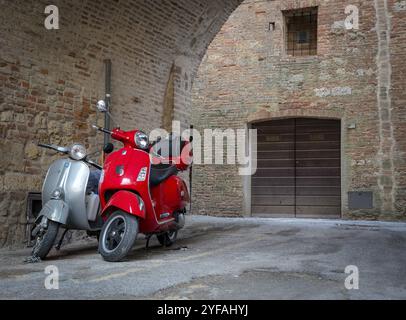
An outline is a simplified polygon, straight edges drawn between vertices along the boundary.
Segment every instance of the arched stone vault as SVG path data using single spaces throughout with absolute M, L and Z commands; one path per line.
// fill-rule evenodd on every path
M 113 114 L 124 128 L 139 127 L 147 131 L 161 126 L 165 92 L 172 65 L 174 84 L 174 118 L 182 121 L 185 126 L 190 122 L 190 92 L 195 73 L 206 48 L 241 0 L 89 0 L 51 1 L 59 8 L 60 30 L 47 30 L 44 26 L 45 15 L 44 10 L 50 1 L 40 0 L 0 0 L 0 93 L 1 119 L 0 206 L 0 245 L 19 243 L 24 238 L 25 208 L 27 191 L 40 191 L 43 176 L 48 165 L 54 159 L 42 150 L 38 150 L 34 143 L 41 141 L 63 144 L 69 144 L 75 141 L 84 141 L 93 152 L 101 146 L 96 144 L 95 134 L 88 124 L 95 121 L 94 103 L 104 95 L 104 59 L 112 59 L 112 92 Z

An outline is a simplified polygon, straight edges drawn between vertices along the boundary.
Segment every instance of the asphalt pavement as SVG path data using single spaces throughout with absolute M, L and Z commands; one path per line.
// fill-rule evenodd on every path
M 24 259 L 29 255 L 30 249 L 9 250 L 5 249 L 0 250 L 0 299 L 7 299 L 312 299 L 406 299 L 406 223 L 366 222 L 327 220 L 233 218 L 219 218 L 203 216 L 188 216 L 185 228 L 179 232 L 179 239 L 172 248 L 162 248 L 156 239 L 151 240 L 150 247 L 145 249 L 145 238 L 140 235 L 136 245 L 126 261 L 118 263 L 105 262 L 97 252 L 97 240 L 87 239 L 64 247 L 58 252 L 53 250 L 48 259 L 38 263 L 23 263 Z M 58 274 L 57 281 L 58 289 L 47 289 L 45 285 L 50 280 L 49 275 L 56 276 L 56 269 Z

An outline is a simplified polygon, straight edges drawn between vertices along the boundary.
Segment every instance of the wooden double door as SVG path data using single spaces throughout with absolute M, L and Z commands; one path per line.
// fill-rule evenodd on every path
M 257 151 L 252 154 L 257 157 L 257 171 L 251 181 L 251 211 L 253 216 L 268 217 L 328 218 L 341 218 L 341 124 L 339 120 L 314 119 L 306 118 L 295 118 L 270 121 L 256 124 L 252 126 L 258 132 Z

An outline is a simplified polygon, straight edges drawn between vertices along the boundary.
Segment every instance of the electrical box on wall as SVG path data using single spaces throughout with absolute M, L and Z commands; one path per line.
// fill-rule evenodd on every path
M 369 191 L 357 191 L 353 192 L 349 192 L 348 195 L 348 206 L 350 210 L 361 209 L 372 209 L 373 207 L 373 193 Z

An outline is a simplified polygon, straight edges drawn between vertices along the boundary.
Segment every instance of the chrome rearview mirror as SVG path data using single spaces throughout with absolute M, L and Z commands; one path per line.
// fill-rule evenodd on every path
M 106 102 L 106 100 L 99 100 L 96 105 L 97 110 L 102 113 L 105 113 L 106 117 L 106 120 L 107 118 L 111 119 L 116 125 L 117 123 L 117 127 L 119 127 L 117 122 L 114 119 L 111 114 L 109 110 L 110 108 Z M 110 95 L 106 93 L 106 97 L 107 101 L 110 101 Z M 105 122 L 105 124 L 106 128 L 110 126 Z
M 96 105 L 97 108 L 99 112 L 105 113 L 108 112 L 106 104 L 104 100 L 99 100 Z

